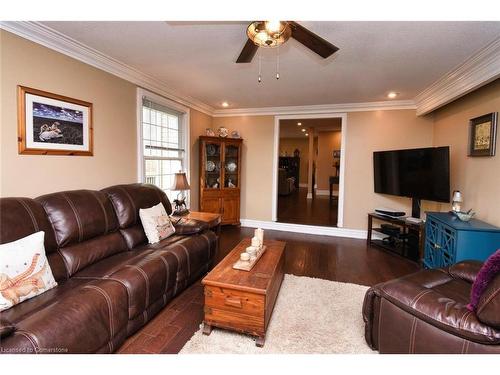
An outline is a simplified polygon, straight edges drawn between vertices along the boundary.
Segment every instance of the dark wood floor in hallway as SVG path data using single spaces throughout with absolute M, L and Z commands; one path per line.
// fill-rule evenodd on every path
M 307 199 L 307 188 L 300 188 L 286 196 L 279 196 L 278 201 L 278 222 L 313 225 L 337 227 L 338 204 L 336 199 L 331 199 L 327 196 L 314 195 L 312 199 Z
M 273 231 L 265 231 L 266 238 L 279 240 L 287 242 L 285 257 L 285 272 L 291 274 L 359 284 L 369 286 L 414 272 L 418 269 L 417 265 L 398 256 L 386 253 L 378 249 L 368 247 L 365 240 L 342 238 Z M 175 299 L 144 327 L 125 342 L 118 352 L 127 354 L 136 353 L 178 353 L 186 343 L 199 328 L 203 318 L 203 290 L 200 280 Z M 253 235 L 253 229 L 249 228 L 229 227 L 223 227 L 220 242 L 220 251 L 217 257 L 217 263 L 242 239 Z

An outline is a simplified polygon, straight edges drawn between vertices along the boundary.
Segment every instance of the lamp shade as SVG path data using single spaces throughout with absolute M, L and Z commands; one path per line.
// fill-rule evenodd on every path
M 453 192 L 453 196 L 452 201 L 457 202 L 463 202 L 463 200 L 462 193 L 459 191 L 457 190 Z
M 171 190 L 189 190 L 190 188 L 186 177 L 186 173 L 184 172 L 178 172 L 180 173 L 175 173 L 173 185 L 172 184 Z

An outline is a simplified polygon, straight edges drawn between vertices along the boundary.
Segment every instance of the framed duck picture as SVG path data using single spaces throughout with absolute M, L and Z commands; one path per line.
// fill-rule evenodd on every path
M 68 155 L 93 156 L 93 150 L 92 103 L 18 85 L 18 154 Z
M 495 154 L 497 131 L 497 127 L 498 113 L 490 113 L 470 120 L 469 141 L 469 156 L 494 156 Z

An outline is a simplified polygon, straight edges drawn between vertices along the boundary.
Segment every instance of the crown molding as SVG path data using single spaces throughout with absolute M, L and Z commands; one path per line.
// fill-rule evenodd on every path
M 438 108 L 443 106 L 464 95 L 500 77 L 500 37 L 499 37 L 461 64 L 446 74 L 415 97 L 415 101 L 417 106 L 417 115 L 424 115 Z
M 26 21 L 1 21 L 0 28 L 66 55 L 114 75 L 167 98 L 214 117 L 316 114 L 338 112 L 357 112 L 361 111 L 415 109 L 417 115 L 424 115 L 500 77 L 500 37 L 495 40 L 466 61 L 442 77 L 416 96 L 415 100 L 317 105 L 270 107 L 227 109 L 216 109 L 193 97 L 180 95 L 168 88 L 168 84 L 96 50 L 38 22 Z
M 417 109 L 413 100 L 406 100 L 404 101 L 385 101 L 375 102 L 355 103 L 335 104 L 317 105 L 295 106 L 270 107 L 254 108 L 222 109 L 214 110 L 213 117 L 248 116 L 283 115 L 302 115 L 328 113 L 343 112 L 355 112 L 381 110 L 390 110 Z
M 169 89 L 166 83 L 159 80 L 90 47 L 71 38 L 53 29 L 38 22 L 26 21 L 1 21 L 0 28 L 34 42 L 66 55 L 107 72 L 174 101 L 209 115 L 213 115 L 213 108 L 210 106 L 190 96 L 183 96 L 175 93 Z

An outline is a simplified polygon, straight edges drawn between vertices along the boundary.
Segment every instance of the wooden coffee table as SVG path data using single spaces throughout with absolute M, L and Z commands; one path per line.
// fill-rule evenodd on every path
M 204 322 L 203 334 L 210 335 L 213 326 L 245 333 L 258 337 L 255 344 L 260 348 L 264 345 L 266 332 L 284 275 L 284 256 L 285 242 L 270 240 L 265 240 L 264 245 L 268 248 L 251 271 L 236 270 L 231 267 L 238 260 L 240 255 L 250 244 L 250 239 L 244 239 L 202 280 L 205 295 Z

